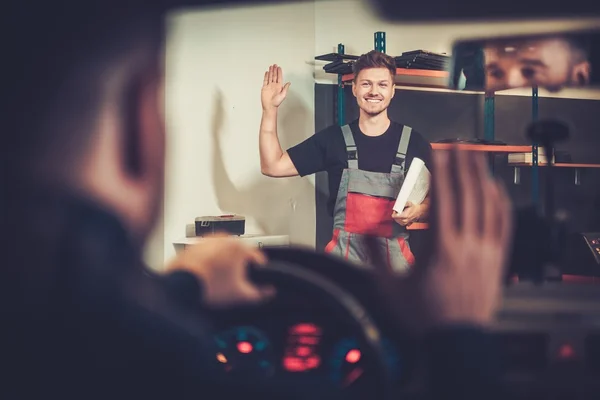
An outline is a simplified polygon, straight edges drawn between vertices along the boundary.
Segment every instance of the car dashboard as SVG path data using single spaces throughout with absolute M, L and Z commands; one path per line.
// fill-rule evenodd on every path
M 377 383 L 372 360 L 352 326 L 340 316 L 334 315 L 315 299 L 300 293 L 286 293 L 270 304 L 255 308 L 220 313 L 215 319 L 216 345 L 215 362 L 225 373 L 256 381 L 275 382 L 293 387 L 326 387 L 343 392 L 346 399 L 377 398 L 370 394 Z M 600 305 L 594 287 L 592 296 L 586 299 L 581 287 L 574 287 L 565 296 L 578 299 L 567 303 L 551 289 L 545 290 L 520 286 L 507 291 L 504 306 L 492 331 L 501 359 L 503 375 L 501 379 L 511 394 L 510 399 L 596 399 L 600 391 Z M 382 334 L 386 363 L 392 375 L 394 398 L 418 398 L 426 392 L 423 349 L 417 339 L 401 331 L 386 318 L 384 313 L 374 312 L 374 319 Z M 572 297 L 576 291 L 580 297 Z
M 313 386 L 347 393 L 346 398 L 363 398 L 375 382 L 373 360 L 365 350 L 360 336 L 348 321 L 331 314 L 308 300 L 305 305 L 280 300 L 276 304 L 224 315 L 216 319 L 216 364 L 226 373 L 236 377 L 266 382 L 273 381 L 293 387 Z M 390 328 L 383 335 L 382 342 L 385 352 L 385 362 L 393 376 L 394 388 L 400 391 L 411 381 L 410 377 L 413 370 L 414 352 L 410 346 L 411 342 Z

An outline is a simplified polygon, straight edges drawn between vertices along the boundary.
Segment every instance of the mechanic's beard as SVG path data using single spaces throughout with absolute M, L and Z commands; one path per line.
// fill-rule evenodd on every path
M 384 107 L 376 111 L 365 109 L 367 108 L 361 107 L 359 105 L 360 110 L 365 114 L 370 117 L 375 117 L 381 114 L 386 112 L 389 106 L 389 104 L 385 104 Z

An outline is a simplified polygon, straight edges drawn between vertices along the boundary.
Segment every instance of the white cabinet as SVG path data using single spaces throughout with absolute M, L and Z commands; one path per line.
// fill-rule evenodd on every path
M 234 237 L 252 246 L 256 246 L 260 248 L 265 247 L 288 247 L 290 244 L 288 235 L 269 235 L 247 234 L 249 235 L 235 236 Z M 202 241 L 207 239 L 200 237 L 192 237 L 190 238 L 185 238 L 174 242 L 175 251 L 178 252 L 182 251 L 186 246 L 201 242 Z

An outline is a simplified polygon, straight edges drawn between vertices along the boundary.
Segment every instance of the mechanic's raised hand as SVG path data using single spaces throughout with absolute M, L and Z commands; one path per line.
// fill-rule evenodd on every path
M 403 226 L 409 226 L 413 223 L 416 222 L 422 218 L 424 214 L 422 206 L 419 204 L 414 204 L 411 202 L 407 202 L 407 204 L 403 211 L 400 214 L 393 210 L 392 218 L 399 224 Z
M 274 295 L 274 289 L 270 287 L 262 287 L 256 285 L 248 279 L 248 268 L 250 263 L 259 266 L 266 264 L 266 257 L 259 249 L 246 246 L 240 240 L 224 234 L 218 234 L 206 237 L 199 243 L 188 247 L 169 264 L 166 271 L 185 270 L 192 273 L 202 280 L 203 286 L 203 301 L 207 306 L 216 308 L 255 303 L 266 301 Z
M 266 73 L 265 71 L 263 86 L 261 92 L 261 99 L 263 110 L 273 109 L 279 107 L 285 98 L 289 87 L 292 83 L 283 83 L 283 75 L 281 67 L 275 65 L 271 65 Z
M 395 278 L 382 266 L 386 265 L 380 255 L 379 270 L 381 284 L 391 308 L 396 311 L 397 319 L 405 325 L 421 331 L 440 325 L 459 323 L 486 325 L 493 320 L 500 303 L 505 265 L 508 257 L 512 231 L 512 221 L 511 204 L 501 186 L 489 175 L 487 166 L 482 154 L 455 150 L 435 152 L 433 177 L 432 224 L 435 235 L 435 252 L 428 265 L 417 266 L 407 276 Z

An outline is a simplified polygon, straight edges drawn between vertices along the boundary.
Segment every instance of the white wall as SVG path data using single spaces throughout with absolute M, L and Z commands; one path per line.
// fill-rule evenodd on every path
M 292 82 L 288 97 L 280 109 L 279 132 L 283 148 L 303 140 L 314 133 L 314 84 L 311 61 L 314 56 L 314 3 L 180 12 L 170 16 L 167 49 L 166 113 L 168 136 L 166 188 L 164 212 L 164 258 L 168 260 L 174 253 L 172 241 L 185 236 L 185 226 L 199 216 L 234 213 L 246 216 L 246 233 L 289 234 L 293 243 L 314 246 L 315 232 L 314 184 L 309 178 L 275 179 L 263 177 L 260 172 L 258 145 L 258 133 L 261 114 L 260 93 L 264 73 L 270 64 L 277 63 L 283 67 L 285 79 Z

